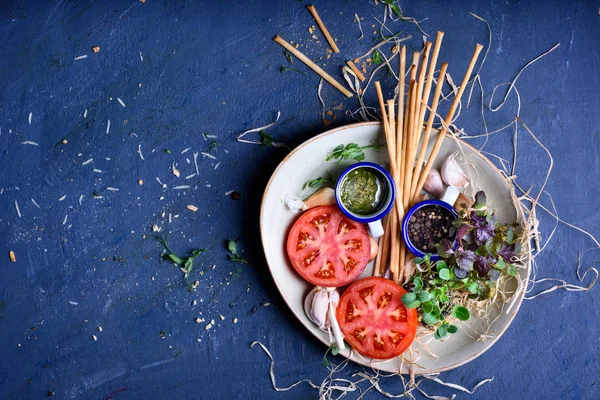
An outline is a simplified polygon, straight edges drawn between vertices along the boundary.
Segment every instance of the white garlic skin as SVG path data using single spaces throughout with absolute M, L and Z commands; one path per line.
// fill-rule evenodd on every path
M 465 174 L 463 170 L 458 163 L 455 158 L 458 153 L 453 153 L 447 157 L 442 166 L 441 173 L 442 180 L 448 185 L 458 188 L 463 188 L 467 186 L 468 182 L 468 178 Z
M 429 193 L 437 198 L 441 196 L 444 189 L 444 183 L 442 179 L 441 175 L 439 171 L 435 169 L 431 169 L 423 186 L 423 189 Z
M 328 313 L 329 305 L 330 301 L 335 309 L 339 302 L 340 295 L 335 288 L 325 288 L 317 286 L 306 296 L 304 303 L 304 309 L 307 316 L 310 320 L 322 330 L 327 330 L 331 325 Z

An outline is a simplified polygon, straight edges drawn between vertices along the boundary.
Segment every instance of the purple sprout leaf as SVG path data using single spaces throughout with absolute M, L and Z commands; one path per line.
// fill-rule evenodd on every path
M 474 252 L 470 250 L 463 250 L 462 248 L 458 248 L 455 254 L 456 259 L 458 267 L 463 270 L 468 271 L 472 270 L 474 261 L 476 256 Z
M 459 268 L 455 268 L 454 272 L 457 278 L 462 279 L 466 278 L 467 276 L 468 271 Z
M 459 227 L 456 235 L 456 239 L 459 244 L 460 244 L 465 237 L 465 236 L 469 231 L 472 227 L 468 225 L 463 225 Z
M 502 273 L 498 270 L 496 269 L 492 269 L 488 272 L 488 276 L 491 281 L 496 282 L 499 278 L 501 274 Z
M 437 246 L 437 252 L 439 256 L 446 259 L 451 257 L 454 253 L 453 247 L 451 241 L 447 239 L 442 239 L 442 240 Z
M 488 262 L 487 258 L 481 256 L 477 256 L 474 262 L 474 268 L 477 272 L 480 277 L 486 277 L 488 273 L 491 268 L 491 266 Z
M 485 224 L 476 228 L 476 238 L 475 242 L 479 245 L 482 245 L 486 243 L 490 238 L 494 236 L 494 229 L 493 225 Z
M 510 246 L 505 243 L 503 243 L 501 248 L 497 253 L 505 262 L 510 263 L 513 257 L 517 256 L 516 255 L 514 248 L 514 246 Z

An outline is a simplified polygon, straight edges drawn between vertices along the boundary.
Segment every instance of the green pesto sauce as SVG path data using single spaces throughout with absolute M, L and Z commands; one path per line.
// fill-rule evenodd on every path
M 384 178 L 379 171 L 366 167 L 359 167 L 346 175 L 341 185 L 341 193 L 340 197 L 343 205 L 351 211 L 357 214 L 366 215 L 372 214 L 380 208 L 385 198 L 385 189 Z

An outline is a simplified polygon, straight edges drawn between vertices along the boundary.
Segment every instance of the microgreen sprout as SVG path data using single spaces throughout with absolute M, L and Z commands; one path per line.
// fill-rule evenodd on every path
M 280 72 L 283 73 L 290 71 L 297 72 L 306 76 L 307 76 L 307 73 L 303 71 L 293 68 L 288 68 L 282 65 L 280 68 Z
M 199 255 L 206 251 L 203 249 L 194 249 L 190 251 L 191 255 L 186 258 L 182 258 L 176 255 L 169 247 L 165 238 L 158 236 L 157 239 L 163 246 L 165 249 L 163 252 L 163 258 L 172 262 L 181 268 L 189 288 L 191 285 L 188 279 L 190 274 L 194 267 L 193 263 L 195 258 Z
M 360 147 L 357 143 L 350 143 L 345 146 L 341 144 L 335 148 L 332 152 L 328 153 L 327 157 L 325 161 L 335 160 L 337 163 L 341 163 L 344 160 L 351 160 L 362 161 L 365 159 L 365 155 L 364 150 L 373 148 L 378 151 L 386 145 L 376 140 L 372 140 L 370 145 Z
M 238 253 L 237 247 L 239 239 L 239 238 L 236 240 L 228 240 L 227 243 L 227 248 L 228 250 L 231 254 L 228 255 L 228 259 L 233 262 L 236 263 L 250 264 L 247 260 Z

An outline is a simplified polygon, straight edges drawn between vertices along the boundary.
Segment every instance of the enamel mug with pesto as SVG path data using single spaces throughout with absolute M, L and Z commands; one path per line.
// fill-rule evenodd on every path
M 396 190 L 392 177 L 386 169 L 377 164 L 369 162 L 359 162 L 346 169 L 338 178 L 335 189 L 335 197 L 337 205 L 346 216 L 355 221 L 368 224 L 372 237 L 380 237 L 384 233 L 381 220 L 391 209 L 395 200 Z

